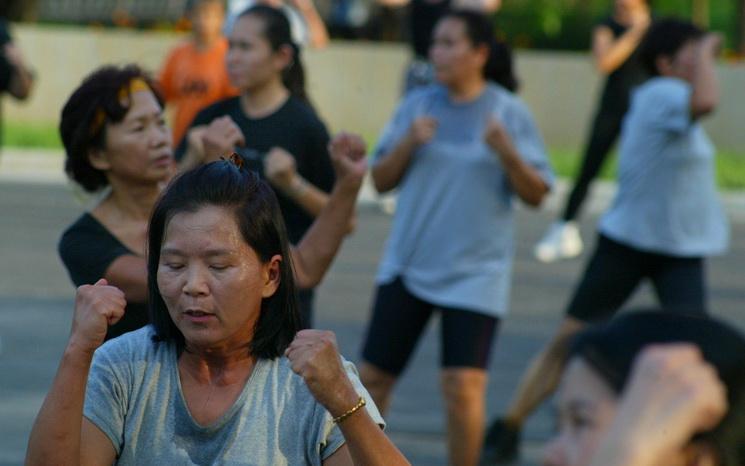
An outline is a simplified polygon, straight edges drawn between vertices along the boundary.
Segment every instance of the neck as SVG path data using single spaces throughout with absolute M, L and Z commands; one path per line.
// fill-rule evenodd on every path
M 194 43 L 197 49 L 201 51 L 208 50 L 219 40 L 219 36 L 215 35 L 194 35 Z
M 461 82 L 453 84 L 448 87 L 450 98 L 455 102 L 467 102 L 476 99 L 483 91 L 486 85 L 486 81 L 481 75 L 470 79 L 464 80 Z
M 267 116 L 275 112 L 288 99 L 290 94 L 278 77 L 259 87 L 253 88 L 244 92 L 241 96 L 241 106 L 243 110 L 248 116 L 256 118 Z
M 160 185 L 139 185 L 133 186 L 116 179 L 108 179 L 111 186 L 111 192 L 104 202 L 108 202 L 125 216 L 138 221 L 148 221 L 161 190 Z
M 186 347 L 180 357 L 179 362 L 183 370 L 187 371 L 190 376 L 200 383 L 215 385 L 228 385 L 245 381 L 246 376 L 255 366 L 256 358 L 250 354 L 248 344 L 231 348 L 201 348 L 192 346 L 187 343 Z

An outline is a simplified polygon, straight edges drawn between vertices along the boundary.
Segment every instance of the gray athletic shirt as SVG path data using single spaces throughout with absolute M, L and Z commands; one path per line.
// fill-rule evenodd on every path
M 619 154 L 618 192 L 610 209 L 601 219 L 600 231 L 611 239 L 642 250 L 683 257 L 701 257 L 725 252 L 728 244 L 728 224 L 717 195 L 714 168 L 714 148 L 700 123 L 691 119 L 690 102 L 692 90 L 690 84 L 680 79 L 668 77 L 657 77 L 649 80 L 633 93 L 630 109 L 625 118 L 622 130 Z
M 328 412 L 313 398 L 301 377 L 293 373 L 286 357 L 271 360 L 260 359 L 234 405 L 219 419 L 209 426 L 201 426 L 194 421 L 185 404 L 177 367 L 177 356 L 174 344 L 152 342 L 153 328 L 148 326 L 107 342 L 96 351 L 87 385 L 84 415 L 107 435 L 116 449 L 119 465 L 319 465 L 344 444 L 344 438 Z M 358 393 L 366 399 L 368 412 L 379 425 L 384 423 L 369 395 L 360 383 L 354 366 L 345 360 L 345 368 Z
M 438 126 L 432 141 L 416 150 L 401 182 L 395 216 L 377 276 L 378 284 L 386 284 L 400 275 L 410 293 L 435 305 L 499 316 L 507 313 L 513 254 L 513 191 L 497 154 L 484 142 L 484 132 L 490 116 L 503 124 L 523 160 L 535 168 L 549 186 L 553 185 L 553 175 L 540 134 L 528 109 L 519 98 L 497 85 L 489 84 L 478 98 L 466 103 L 453 103 L 442 85 L 434 85 L 413 91 L 406 97 L 385 129 L 374 152 L 375 161 L 393 149 L 405 135 L 414 120 L 423 115 L 437 119 Z

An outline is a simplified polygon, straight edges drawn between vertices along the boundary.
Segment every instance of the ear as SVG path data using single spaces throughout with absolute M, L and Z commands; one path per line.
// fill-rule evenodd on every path
M 268 298 L 274 295 L 278 288 L 281 282 L 281 277 L 282 255 L 276 254 L 269 259 L 263 266 L 263 282 L 262 297 L 264 298 Z
M 274 61 L 277 68 L 280 72 L 291 66 L 292 62 L 296 59 L 294 51 L 291 45 L 285 44 L 280 47 L 279 49 L 274 52 Z
M 481 69 L 483 69 L 486 65 L 489 59 L 491 52 L 491 48 L 489 44 L 481 44 L 474 49 L 477 55 L 477 59 Z
M 91 166 L 96 169 L 101 171 L 105 171 L 110 169 L 110 165 L 104 151 L 97 149 L 90 149 L 88 155 L 88 160 Z
M 655 62 L 655 66 L 659 75 L 664 76 L 669 76 L 672 72 L 672 58 L 668 56 L 664 55 L 656 56 Z

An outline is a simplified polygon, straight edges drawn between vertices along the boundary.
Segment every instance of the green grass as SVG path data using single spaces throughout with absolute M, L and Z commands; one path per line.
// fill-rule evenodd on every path
M 6 117 L 2 123 L 2 145 L 9 147 L 35 148 L 56 149 L 61 149 L 62 145 L 56 124 L 48 122 L 36 123 L 22 123 L 9 121 Z
M 22 123 L 12 122 L 7 120 L 3 122 L 2 135 L 3 145 L 8 147 L 61 149 L 62 145 L 58 135 L 58 130 L 55 123 L 48 122 L 34 123 Z M 721 188 L 729 190 L 745 189 L 745 152 L 727 151 L 721 151 L 717 154 L 716 167 L 718 184 Z M 579 150 L 552 148 L 549 153 L 552 164 L 557 174 L 561 177 L 573 178 L 578 167 L 580 154 Z M 615 175 L 617 159 L 614 153 L 603 168 L 600 178 L 610 180 L 614 179 Z M 368 143 L 368 147 L 374 147 L 375 138 L 365 134 L 365 139 Z

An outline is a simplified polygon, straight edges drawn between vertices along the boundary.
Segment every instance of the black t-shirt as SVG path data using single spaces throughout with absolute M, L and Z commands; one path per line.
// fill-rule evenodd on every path
M 246 142 L 246 148 L 252 150 L 255 160 L 247 160 L 248 166 L 258 172 L 263 173 L 261 160 L 272 147 L 279 147 L 289 152 L 295 159 L 298 173 L 312 184 L 326 192 L 330 191 L 334 182 L 334 172 L 328 151 L 329 135 L 324 125 L 309 105 L 292 95 L 276 112 L 264 118 L 254 119 L 247 116 L 242 110 L 239 97 L 230 98 L 211 105 L 199 112 L 191 126 L 207 125 L 216 118 L 227 115 L 231 117 L 241 129 Z M 293 201 L 275 189 L 286 225 L 290 242 L 296 244 L 313 222 L 313 217 Z M 183 140 L 176 153 L 176 159 L 183 158 L 187 143 Z
M 58 246 L 58 252 L 75 286 L 94 283 L 104 276 L 108 268 L 114 260 L 123 255 L 137 255 L 124 245 L 97 220 L 90 213 L 85 213 L 63 233 Z M 128 302 L 123 318 L 118 322 L 109 328 L 106 336 L 107 340 L 127 332 L 141 328 L 149 323 L 148 306 L 146 302 Z
M 621 65 L 608 75 L 602 96 L 602 103 L 603 107 L 609 110 L 625 113 L 628 108 L 630 97 L 630 93 L 632 89 L 643 82 L 648 76 L 639 59 L 639 47 L 637 47 L 622 65 Z M 608 17 L 597 25 L 608 27 L 612 32 L 615 40 L 627 31 L 628 27 L 619 23 L 612 17 Z
M 412 0 L 409 7 L 409 22 L 411 38 L 411 44 L 416 57 L 426 59 L 431 42 L 433 30 L 437 22 L 440 18 L 449 8 L 450 4 L 450 0 Z

